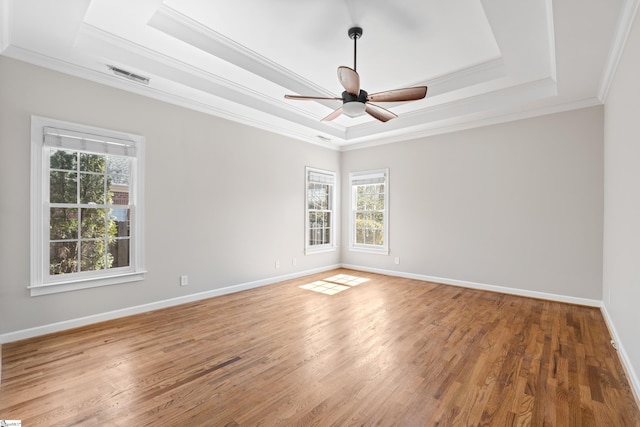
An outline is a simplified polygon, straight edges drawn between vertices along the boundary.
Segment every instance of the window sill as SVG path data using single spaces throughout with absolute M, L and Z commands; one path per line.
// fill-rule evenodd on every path
M 35 285 L 29 286 L 31 296 L 37 296 L 72 291 L 91 288 L 125 283 L 139 281 L 143 280 L 145 271 L 139 271 L 141 272 L 124 273 L 106 277 L 92 278 L 87 278 Z
M 389 253 L 389 249 L 387 248 L 365 247 L 367 246 L 352 246 L 348 249 L 353 252 L 358 252 L 383 255 L 388 255 Z
M 324 246 L 326 247 L 316 248 L 305 248 L 305 255 L 310 255 L 320 253 L 334 252 L 338 249 L 337 248 L 336 246 Z

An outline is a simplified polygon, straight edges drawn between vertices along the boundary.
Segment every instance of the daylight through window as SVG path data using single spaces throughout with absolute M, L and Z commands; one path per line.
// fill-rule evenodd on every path
M 335 186 L 336 176 L 335 172 L 325 171 L 308 167 L 306 170 L 306 239 L 305 248 L 307 253 L 331 250 L 335 250 L 335 217 L 334 213 L 335 197 Z
M 388 169 L 383 170 L 357 173 L 350 174 L 351 196 L 350 249 L 363 251 L 388 253 Z
M 32 244 L 32 295 L 110 284 L 140 279 L 130 276 L 141 272 L 142 259 L 141 232 L 139 225 L 141 180 L 140 175 L 142 144 L 141 138 L 111 132 L 43 119 L 33 118 L 33 142 L 32 161 L 33 175 L 42 175 L 33 189 L 32 200 L 44 207 L 40 215 L 36 213 L 32 219 L 34 240 Z

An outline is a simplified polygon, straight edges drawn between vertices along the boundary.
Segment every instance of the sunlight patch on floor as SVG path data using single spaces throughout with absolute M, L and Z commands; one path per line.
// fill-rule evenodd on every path
M 351 287 L 356 286 L 369 280 L 369 279 L 360 277 L 342 274 L 339 274 L 323 280 L 316 281 L 311 283 L 300 286 L 300 288 L 329 295 L 333 295 L 348 289 Z
M 331 295 L 338 293 L 349 288 L 350 287 L 342 285 L 323 281 L 320 280 L 315 282 L 300 286 L 301 288 L 321 293 Z
M 326 281 L 336 283 L 345 284 L 351 286 L 356 286 L 360 284 L 370 280 L 371 279 L 349 275 L 343 274 L 339 274 L 326 279 Z

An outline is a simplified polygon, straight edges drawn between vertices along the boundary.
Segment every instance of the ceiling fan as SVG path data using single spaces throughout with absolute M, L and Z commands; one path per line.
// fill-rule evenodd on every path
M 354 40 L 354 67 L 339 66 L 337 71 L 338 79 L 344 88 L 341 97 L 324 97 L 289 95 L 285 95 L 285 99 L 300 100 L 342 100 L 343 105 L 322 119 L 322 121 L 330 121 L 343 114 L 352 117 L 356 117 L 366 112 L 373 117 L 383 122 L 396 118 L 396 114 L 370 102 L 402 102 L 422 99 L 426 96 L 427 86 L 421 86 L 392 90 L 370 94 L 360 88 L 360 79 L 356 70 L 357 40 L 363 35 L 362 27 L 353 27 L 348 30 L 349 37 Z

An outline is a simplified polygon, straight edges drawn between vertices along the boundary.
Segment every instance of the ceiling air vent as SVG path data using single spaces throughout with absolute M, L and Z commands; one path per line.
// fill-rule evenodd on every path
M 148 85 L 150 80 L 149 77 L 142 76 L 120 68 L 108 64 L 108 67 L 115 75 L 126 78 L 132 81 L 143 84 Z

